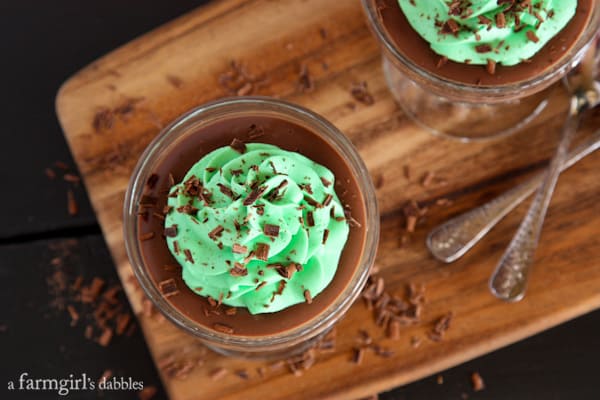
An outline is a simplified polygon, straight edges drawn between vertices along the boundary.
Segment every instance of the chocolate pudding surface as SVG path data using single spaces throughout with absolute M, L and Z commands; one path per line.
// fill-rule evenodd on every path
M 138 240 L 144 264 L 156 286 L 161 282 L 173 278 L 177 284 L 178 294 L 164 298 L 186 317 L 212 330 L 216 324 L 220 324 L 233 329 L 233 336 L 264 336 L 273 335 L 295 328 L 308 322 L 326 310 L 347 288 L 360 263 L 364 251 L 366 236 L 366 208 L 356 179 L 350 167 L 336 149 L 310 130 L 284 118 L 259 116 L 255 117 L 244 116 L 240 117 L 230 117 L 200 128 L 194 133 L 172 145 L 166 154 L 162 155 L 153 171 L 158 177 L 151 190 L 145 188 L 145 193 L 158 198 L 156 207 L 149 210 L 148 216 L 138 218 L 138 230 L 141 235 L 154 231 L 154 237 L 149 240 Z M 237 307 L 235 315 L 228 315 L 224 312 L 232 307 L 223 304 L 217 307 L 211 306 L 206 298 L 190 290 L 181 277 L 181 268 L 170 252 L 163 234 L 164 220 L 151 214 L 156 211 L 160 214 L 167 202 L 167 191 L 170 186 L 169 173 L 173 176 L 175 182 L 179 182 L 193 165 L 205 155 L 218 148 L 229 145 L 234 138 L 249 143 L 254 142 L 272 144 L 285 150 L 297 152 L 330 169 L 335 174 L 335 190 L 342 204 L 348 207 L 353 217 L 361 226 L 351 226 L 349 235 L 332 282 L 319 294 L 312 299 L 312 303 L 297 304 L 277 312 L 252 315 L 245 308 Z M 252 124 L 261 127 L 264 132 L 260 137 L 249 138 Z
M 553 38 L 536 54 L 531 59 L 514 66 L 507 66 L 497 65 L 494 74 L 490 74 L 484 65 L 472 65 L 450 61 L 440 63 L 441 55 L 437 54 L 430 48 L 430 44 L 419 35 L 410 25 L 397 0 L 378 0 L 380 19 L 384 28 L 396 49 L 420 68 L 433 75 L 453 81 L 470 85 L 489 86 L 515 84 L 541 75 L 548 69 L 562 61 L 566 53 L 573 47 L 587 27 L 597 0 L 579 0 L 575 15 L 565 28 Z

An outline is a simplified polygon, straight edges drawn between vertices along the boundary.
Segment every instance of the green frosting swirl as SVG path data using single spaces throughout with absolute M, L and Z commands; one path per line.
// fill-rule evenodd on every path
M 487 0 L 398 0 L 401 8 L 412 27 L 431 45 L 431 49 L 438 54 L 456 62 L 482 65 L 491 60 L 506 66 L 516 65 L 532 57 L 566 26 L 575 14 L 578 0 L 531 0 L 527 2 L 522 0 L 509 1 Z
M 252 143 L 245 145 L 220 148 L 206 155 L 191 168 L 181 182 L 171 188 L 168 203 L 171 208 L 165 217 L 165 233 L 169 249 L 182 268 L 183 279 L 189 288 L 202 296 L 209 296 L 229 306 L 245 307 L 253 314 L 275 312 L 319 295 L 332 280 L 349 233 L 349 226 L 344 217 L 344 211 L 334 190 L 334 176 L 328 169 L 295 152 L 290 152 L 268 144 Z

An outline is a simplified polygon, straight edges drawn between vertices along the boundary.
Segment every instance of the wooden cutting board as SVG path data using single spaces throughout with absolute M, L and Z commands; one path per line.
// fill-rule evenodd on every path
M 263 363 L 234 360 L 203 351 L 193 339 L 156 317 L 140 316 L 140 321 L 155 361 L 172 354 L 189 359 L 202 356 L 206 363 L 193 369 L 185 380 L 162 375 L 172 399 L 275 399 L 358 398 L 421 378 L 514 342 L 600 307 L 600 192 L 597 172 L 600 168 L 600 154 L 592 155 L 562 175 L 548 216 L 526 300 L 516 304 L 504 304 L 487 293 L 487 279 L 523 215 L 525 204 L 508 217 L 469 254 L 450 266 L 436 261 L 427 253 L 423 239 L 433 226 L 502 192 L 543 166 L 556 144 L 556 132 L 564 115 L 566 99 L 558 86 L 551 91 L 551 104 L 529 129 L 506 140 L 484 144 L 462 144 L 433 137 L 406 118 L 385 88 L 377 45 L 366 26 L 358 0 L 224 0 L 192 12 L 129 43 L 83 69 L 64 84 L 57 97 L 57 113 L 79 168 L 133 308 L 140 313 L 142 296 L 134 283 L 123 245 L 121 213 L 124 193 L 133 167 L 145 146 L 165 125 L 189 108 L 229 94 L 218 82 L 219 76 L 231 70 L 230 61 L 236 61 L 253 76 L 266 78 L 259 88 L 253 87 L 252 94 L 274 95 L 311 108 L 328 118 L 354 142 L 378 185 L 377 193 L 381 208 L 382 232 L 377 262 L 390 292 L 402 292 L 408 282 L 425 284 L 427 301 L 420 324 L 402 329 L 401 340 L 387 340 L 362 302 L 356 303 L 338 327 L 336 352 L 319 355 L 319 362 L 299 378 L 285 371 L 270 371 L 262 378 L 255 372 Z M 378 343 L 395 351 L 389 359 L 368 353 L 360 366 L 350 362 L 359 327 L 368 330 Z M 403 206 L 412 198 L 430 210 L 413 235 L 404 235 Z M 425 338 L 435 320 L 450 310 L 456 315 L 442 343 L 435 343 Z M 369 106 L 353 100 L 349 88 L 364 80 L 376 102 Z M 208 377 L 218 366 L 232 371 L 246 367 L 251 374 L 248 381 L 231 374 L 216 382 Z M 302 91 L 298 76 L 305 66 L 314 82 L 314 91 Z M 419 181 L 428 170 L 441 179 L 425 189 Z M 600 114 L 589 115 L 584 132 L 600 125 Z M 450 198 L 451 206 L 436 205 L 437 198 Z M 413 336 L 423 340 L 418 349 L 410 345 Z M 410 165 L 411 179 L 404 177 L 403 166 Z

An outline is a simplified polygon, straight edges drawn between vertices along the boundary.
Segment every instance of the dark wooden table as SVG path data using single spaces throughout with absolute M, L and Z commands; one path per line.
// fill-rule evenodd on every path
M 96 380 L 108 368 L 117 376 L 130 377 L 161 388 L 158 376 L 139 330 L 130 336 L 119 336 L 106 348 L 84 338 L 82 326 L 71 327 L 69 314 L 50 306 L 54 296 L 50 293 L 47 281 L 53 270 L 51 261 L 59 252 L 69 277 L 81 275 L 88 279 L 98 275 L 110 283 L 118 280 L 93 212 L 81 185 L 73 188 L 79 207 L 78 216 L 68 216 L 65 191 L 73 185 L 59 179 L 49 180 L 43 171 L 59 160 L 74 167 L 54 112 L 54 98 L 59 85 L 71 74 L 96 58 L 137 36 L 197 6 L 204 1 L 176 0 L 160 2 L 107 0 L 86 2 L 71 0 L 42 1 L 22 0 L 0 4 L 1 62 L 4 89 L 0 99 L 4 145 L 0 147 L 0 178 L 3 184 L 0 206 L 3 222 L 0 226 L 0 299 L 4 305 L 0 312 L 0 385 L 7 391 L 7 382 L 16 380 L 24 372 L 36 378 L 63 378 L 84 373 Z M 600 355 L 600 310 L 527 340 L 442 373 L 443 384 L 437 375 L 381 395 L 383 399 L 591 399 L 599 398 L 596 382 Z M 136 398 L 135 393 L 124 391 L 107 393 L 97 392 L 72 392 L 67 398 Z M 56 392 L 5 392 L 0 398 L 57 398 Z M 477 370 L 485 380 L 486 389 L 475 394 L 471 388 L 470 374 Z M 165 398 L 161 389 L 154 398 Z

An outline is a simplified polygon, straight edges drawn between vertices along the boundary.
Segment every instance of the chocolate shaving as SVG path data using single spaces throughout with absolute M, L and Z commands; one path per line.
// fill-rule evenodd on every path
M 250 252 L 244 259 L 244 263 L 248 263 L 251 259 L 255 257 L 255 251 L 250 251 Z
M 91 325 L 87 325 L 84 332 L 84 337 L 87 339 L 92 339 L 93 335 L 93 328 Z
M 164 215 L 160 213 L 156 212 L 154 212 L 153 211 L 152 216 L 162 221 L 166 220 L 165 219 Z
M 421 178 L 421 186 L 423 186 L 425 188 L 431 186 L 432 182 L 433 184 L 433 179 L 435 178 L 435 174 L 431 171 L 427 171 L 423 176 L 423 178 Z
M 173 278 L 172 278 L 159 282 L 159 288 L 161 292 L 165 298 L 171 297 L 177 295 L 179 292 L 176 282 Z
M 230 268 L 230 273 L 232 276 L 239 277 L 246 276 L 248 275 L 248 271 L 243 264 L 236 262 L 235 264 L 234 262 L 234 266 L 231 270 Z
M 482 377 L 481 376 L 478 372 L 473 372 L 471 376 L 471 380 L 473 389 L 476 392 L 480 391 L 484 389 L 485 389 L 485 384 Z
M 207 296 L 206 299 L 210 306 L 214 308 L 218 305 L 216 300 L 210 296 Z
M 176 237 L 178 232 L 176 223 L 174 225 L 165 228 L 164 231 L 164 235 L 167 237 L 172 237 L 170 238 Z
M 460 27 L 456 21 L 452 19 L 449 19 L 443 24 L 442 29 L 442 33 L 447 34 L 455 34 L 459 33 Z
M 235 243 L 232 247 L 232 252 L 236 254 L 246 254 L 248 250 L 249 249 L 245 246 Z
M 496 71 L 496 67 L 497 63 L 493 60 L 492 59 L 488 59 L 486 68 L 487 72 L 491 75 L 494 75 Z
M 249 206 L 256 202 L 263 195 L 267 189 L 267 187 L 262 186 L 264 187 L 258 187 L 253 189 L 252 191 L 246 198 L 243 202 L 244 207 L 245 206 Z
M 262 281 L 259 285 L 256 286 L 255 291 L 259 291 L 261 289 L 268 284 L 267 283 L 266 281 Z
M 199 209 L 189 204 L 182 206 L 177 208 L 177 212 L 184 213 L 190 215 L 196 215 Z
M 422 342 L 420 338 L 416 336 L 412 336 L 410 341 L 411 347 L 416 348 L 417 348 L 421 345 L 421 341 Z
M 482 24 L 486 25 L 491 26 L 492 22 L 493 21 L 483 15 L 479 15 L 478 17 L 478 21 Z
M 237 314 L 237 308 L 233 307 L 230 307 L 225 310 L 225 314 L 229 316 L 233 316 Z
M 306 216 L 307 218 L 307 222 L 309 227 L 311 227 L 315 226 L 314 216 L 312 211 L 308 211 Z
M 353 218 L 349 210 L 344 210 L 345 219 L 347 220 L 349 225 L 352 227 L 361 227 L 361 225 L 357 220 Z M 336 221 L 338 221 L 341 219 L 336 218 Z
M 453 312 L 448 312 L 448 313 L 438 318 L 435 324 L 430 333 L 428 333 L 428 337 L 433 341 L 438 342 L 442 340 L 446 332 L 449 328 L 453 317 Z
M 359 329 L 358 333 L 359 337 L 357 339 L 358 342 L 365 346 L 371 345 L 373 342 L 373 340 L 369 332 L 363 329 Z
M 231 148 L 236 151 L 242 154 L 245 153 L 246 149 L 246 144 L 242 141 L 236 138 L 234 138 L 230 145 Z
M 180 267 L 177 265 L 170 264 L 166 264 L 162 266 L 165 271 L 175 271 L 179 270 Z
M 246 96 L 252 93 L 254 86 L 251 82 L 247 82 L 237 90 L 236 95 L 239 96 Z
M 264 136 L 264 130 L 262 126 L 257 126 L 256 124 L 252 124 L 249 129 L 247 134 L 249 139 L 254 140 L 259 138 L 260 137 Z
M 69 215 L 72 216 L 76 216 L 78 213 L 79 209 L 78 204 L 75 199 L 73 191 L 70 189 L 68 189 L 67 194 L 67 210 Z
M 313 194 L 312 187 L 310 183 L 305 183 L 307 184 L 299 184 L 298 186 L 303 190 L 310 194 Z
M 105 370 L 101 376 L 97 381 L 97 383 L 104 382 L 109 379 L 113 376 L 113 372 L 111 370 L 107 369 L 108 370 Z
M 55 161 L 53 165 L 60 169 L 64 171 L 65 171 L 69 170 L 69 166 L 65 162 L 59 161 Z
M 322 204 L 324 205 L 322 206 L 329 206 L 329 205 L 333 199 L 333 196 L 331 194 L 327 194 Z
M 320 178 L 322 182 L 325 187 L 329 187 L 332 183 L 332 182 L 323 177 Z
M 496 24 L 498 28 L 505 28 L 506 26 L 506 17 L 504 13 L 502 12 L 501 12 L 496 15 Z
M 279 235 L 280 227 L 276 225 L 269 224 L 265 224 L 263 228 L 264 233 L 266 236 L 273 237 L 278 237 Z
M 150 239 L 154 238 L 155 234 L 154 232 L 149 232 L 142 234 L 139 236 L 139 240 L 142 241 L 150 240 Z
M 538 43 L 540 39 L 539 38 L 536 34 L 536 33 L 530 30 L 526 32 L 526 35 L 529 40 L 535 43 Z
M 79 319 L 79 315 L 75 309 L 72 305 L 67 305 L 67 311 L 68 311 L 71 318 L 71 326 L 75 326 L 77 322 Z
M 208 233 L 208 237 L 212 240 L 216 240 L 217 238 L 221 236 L 224 230 L 224 227 L 220 225 L 218 225 L 218 226 Z
M 228 374 L 228 370 L 224 368 L 221 367 L 214 370 L 210 373 L 210 379 L 214 381 L 220 380 Z M 214 327 L 217 330 L 221 332 L 229 334 L 233 333 L 233 329 L 227 327 L 223 325 L 217 324 L 215 324 Z M 227 328 L 232 331 L 229 331 L 225 332 L 216 327 L 218 326 Z
M 221 192 L 222 193 L 232 199 L 234 199 L 235 196 L 232 190 L 228 187 L 220 183 L 218 183 L 219 188 Z
M 280 276 L 290 280 L 294 273 L 295 273 L 301 269 L 300 265 L 292 262 L 288 266 L 284 266 L 280 264 L 272 264 L 268 266 L 272 268 L 275 267 Z
M 102 278 L 94 277 L 90 285 L 86 287 L 81 290 L 81 301 L 85 303 L 89 303 L 93 302 L 97 299 L 105 284 L 105 282 Z
M 484 44 L 475 46 L 476 53 L 485 53 L 490 52 L 492 51 L 492 47 L 488 44 Z
M 442 56 L 438 61 L 436 65 L 436 68 L 441 68 L 448 63 L 448 57 L 446 56 Z
M 353 354 L 352 362 L 357 365 L 358 365 L 362 364 L 363 358 L 364 360 L 365 349 L 361 347 L 362 348 L 355 348 Z
M 138 392 L 138 396 L 139 400 L 151 400 L 156 394 L 158 390 L 156 386 L 147 386 Z
M 184 251 L 185 259 L 189 262 L 193 264 L 194 264 L 194 260 L 191 251 L 188 249 L 184 249 Z
M 279 174 L 274 164 L 270 159 L 269 161 L 269 165 L 270 165 L 273 172 L 273 174 L 277 175 Z
M 278 186 L 274 188 L 269 197 L 270 201 L 277 200 L 279 196 L 280 196 L 279 191 L 286 187 L 288 185 L 288 181 L 287 180 L 283 180 Z
M 306 92 L 310 92 L 314 90 L 314 83 L 310 75 L 310 72 L 307 65 L 306 64 L 302 64 L 299 75 L 298 80 L 298 81 L 301 91 Z
M 307 203 L 308 204 L 316 208 L 321 208 L 324 206 L 318 202 L 313 198 L 311 196 L 305 195 L 304 198 Z
M 168 82 L 174 87 L 177 89 L 179 89 L 183 86 L 183 82 L 179 77 L 172 75 L 166 75 L 165 77 Z
M 81 180 L 82 179 L 78 176 L 74 174 L 70 173 L 66 173 L 63 177 L 63 179 L 67 182 L 76 184 L 80 182 Z
M 375 354 L 383 358 L 388 358 L 393 356 L 394 355 L 394 351 L 390 349 L 377 345 L 373 345 L 372 348 Z
M 107 347 L 112 339 L 113 335 L 113 330 L 110 328 L 105 328 L 102 333 L 100 337 L 98 338 L 98 342 L 101 346 L 106 347 Z
M 234 333 L 234 329 L 226 325 L 219 323 L 215 323 L 213 326 L 214 329 L 220 332 L 228 334 L 232 334 Z
M 50 168 L 46 168 L 45 171 L 46 176 L 50 179 L 52 180 L 56 178 L 56 173 Z
M 350 92 L 353 98 L 357 101 L 366 105 L 373 105 L 375 101 L 373 97 L 369 92 L 367 87 L 367 83 L 364 81 L 360 83 L 355 83 L 351 88 Z
M 247 370 L 243 369 L 242 370 L 238 370 L 234 372 L 238 377 L 244 380 L 248 380 L 249 378 L 249 374 Z
M 403 174 L 406 179 L 409 180 L 411 179 L 411 169 L 409 165 L 403 165 Z
M 262 243 L 258 243 L 256 247 L 255 254 L 254 254 L 256 258 L 263 261 L 267 261 L 268 259 L 270 247 L 268 244 Z
M 397 320 L 391 320 L 388 326 L 388 330 L 387 335 L 390 339 L 394 340 L 398 340 L 400 337 L 400 329 L 401 325 L 399 321 Z
M 312 297 L 310 291 L 307 289 L 305 289 L 303 295 L 304 293 L 304 297 L 307 304 L 312 304 Z
M 323 233 L 323 235 L 322 244 L 325 245 L 327 241 L 329 234 L 329 229 L 325 229 Z

